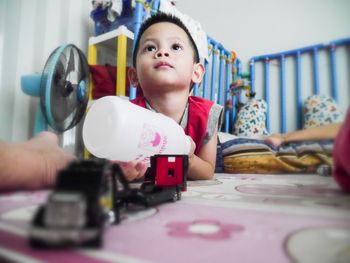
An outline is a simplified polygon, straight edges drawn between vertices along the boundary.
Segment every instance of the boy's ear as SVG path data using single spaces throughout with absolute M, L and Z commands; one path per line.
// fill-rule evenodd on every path
M 136 69 L 134 67 L 130 67 L 128 70 L 128 77 L 131 85 L 135 87 L 137 87 L 139 83 L 138 81 Z
M 192 82 L 195 83 L 200 83 L 202 80 L 204 75 L 205 69 L 203 64 L 201 63 L 197 63 L 194 65 L 192 77 Z

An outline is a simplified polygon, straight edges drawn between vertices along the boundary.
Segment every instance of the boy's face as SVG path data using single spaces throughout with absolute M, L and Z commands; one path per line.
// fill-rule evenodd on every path
M 160 89 L 189 89 L 192 82 L 200 82 L 202 77 L 202 72 L 198 72 L 198 67 L 200 67 L 199 71 L 203 70 L 202 65 L 194 62 L 194 51 L 189 38 L 186 33 L 181 27 L 169 22 L 162 22 L 151 25 L 142 35 L 139 44 L 139 48 L 136 57 L 136 70 L 134 70 L 134 80 L 131 75 L 131 80 L 133 84 L 140 84 L 145 95 L 153 90 L 156 92 L 162 91 Z

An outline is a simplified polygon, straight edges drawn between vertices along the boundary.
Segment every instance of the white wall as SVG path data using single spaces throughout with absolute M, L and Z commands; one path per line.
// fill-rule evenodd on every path
M 38 104 L 38 99 L 30 97 L 21 91 L 20 82 L 20 77 L 25 74 L 41 73 L 44 67 L 46 61 L 52 51 L 61 44 L 68 43 L 73 43 L 86 52 L 87 48 L 87 40 L 91 30 L 89 14 L 91 2 L 83 0 L 1 0 L 0 3 L 0 139 L 5 140 L 17 141 L 26 139 L 32 136 L 34 113 Z
M 271 53 L 319 43 L 345 37 L 350 37 L 350 0 L 218 0 L 214 1 L 210 0 L 177 0 L 177 6 L 182 12 L 187 14 L 200 22 L 202 26 L 209 36 L 220 42 L 229 50 L 235 51 L 243 62 L 247 62 L 250 57 L 267 53 Z

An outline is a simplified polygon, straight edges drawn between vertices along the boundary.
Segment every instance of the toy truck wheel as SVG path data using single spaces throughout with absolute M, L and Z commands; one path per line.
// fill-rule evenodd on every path
M 29 241 L 30 246 L 33 248 L 43 248 L 47 247 L 44 243 L 36 239 L 30 238 Z
M 177 199 L 178 201 L 181 200 L 182 196 L 182 192 L 180 191 L 178 191 L 177 194 Z
M 84 244 L 85 247 L 95 248 L 99 248 L 102 247 L 103 243 L 103 239 L 102 236 L 98 236 L 100 237 L 97 237 L 89 241 Z
M 176 202 L 178 199 L 178 195 L 176 191 L 173 193 L 172 200 L 172 202 Z

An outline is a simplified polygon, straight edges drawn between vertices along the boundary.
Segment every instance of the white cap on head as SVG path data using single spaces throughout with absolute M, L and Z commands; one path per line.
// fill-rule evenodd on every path
M 159 11 L 164 12 L 162 13 L 170 14 L 179 18 L 186 27 L 189 32 L 190 33 L 197 48 L 200 60 L 208 60 L 208 44 L 207 35 L 200 25 L 200 23 L 189 16 L 180 12 L 175 6 L 171 4 L 171 1 L 167 0 L 161 0 L 160 3 Z

